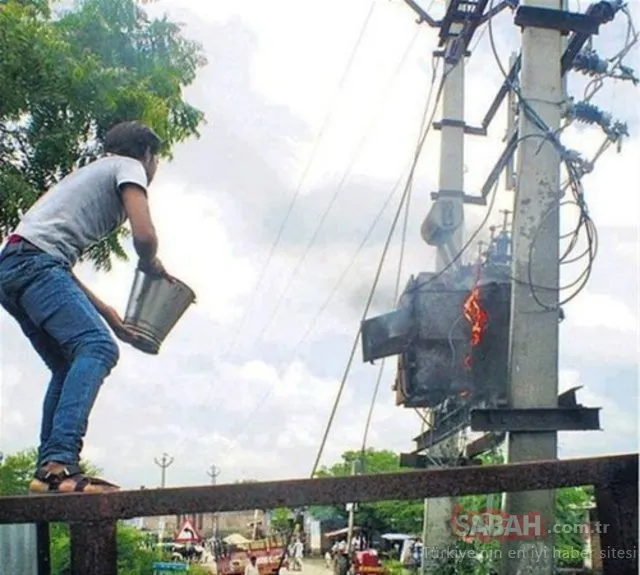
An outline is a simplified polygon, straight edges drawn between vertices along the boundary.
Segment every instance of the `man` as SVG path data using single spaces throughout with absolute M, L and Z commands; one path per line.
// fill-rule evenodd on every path
M 294 544 L 293 548 L 294 566 L 294 570 L 298 571 L 302 570 L 303 566 L 304 546 L 301 540 L 297 538 Z
M 120 341 L 133 344 L 136 336 L 126 328 L 117 312 L 98 298 L 75 277 L 72 268 L 89 247 L 109 236 L 126 221 L 130 222 L 139 268 L 153 275 L 168 275 L 157 257 L 158 241 L 148 206 L 147 189 L 155 174 L 161 140 L 151 129 L 137 122 L 127 122 L 115 125 L 104 138 L 105 156 L 70 174 L 49 190 L 28 210 L 0 253 L 0 304 L 16 321 L 52 374 L 44 399 L 37 469 L 29 490 L 37 492 L 99 492 L 115 490 L 119 487 L 101 479 L 85 476 L 79 467 L 80 456 L 89 416 L 102 383 L 116 365 L 120 351 L 105 322 Z
M 249 563 L 247 563 L 245 568 L 244 575 L 259 575 L 259 570 L 257 567 L 257 559 L 255 556 L 251 556 L 250 559 Z

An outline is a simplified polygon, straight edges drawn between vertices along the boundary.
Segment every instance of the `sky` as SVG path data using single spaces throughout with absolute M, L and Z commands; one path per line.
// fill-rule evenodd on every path
M 194 288 L 198 298 L 165 341 L 159 356 L 149 356 L 123 345 L 120 363 L 104 384 L 91 417 L 83 455 L 104 470 L 104 476 L 128 488 L 158 486 L 161 471 L 154 461 L 166 453 L 175 459 L 167 471 L 167 486 L 208 483 L 207 469 L 214 463 L 221 471 L 218 483 L 309 476 L 348 358 L 400 194 L 396 192 L 365 243 L 361 244 L 400 177 L 404 181 L 416 144 L 432 75 L 432 51 L 437 48 L 437 34 L 425 25 L 417 26 L 415 15 L 401 0 L 327 0 L 320 2 L 237 0 L 158 0 L 149 11 L 184 23 L 184 34 L 202 43 L 209 62 L 184 96 L 207 115 L 199 137 L 175 147 L 173 160 L 161 166 L 149 194 L 160 241 L 160 255 L 168 270 Z M 629 125 L 631 134 L 618 153 L 610 149 L 583 180 L 591 216 L 598 228 L 600 246 L 587 287 L 563 308 L 567 317 L 560 326 L 560 390 L 581 384 L 578 400 L 588 407 L 601 407 L 601 431 L 560 433 L 560 458 L 638 451 L 638 201 L 640 145 L 636 87 L 610 79 L 593 101 Z M 0 449 L 7 454 L 36 444 L 47 372 L 9 317 L 1 314 Z M 379 367 L 363 363 L 359 346 L 322 458 L 322 464 L 333 464 L 345 450 L 359 449 Z M 435 251 L 424 243 L 418 232 L 438 182 L 439 132 L 430 133 L 415 174 L 401 282 L 435 265 Z M 393 386 L 395 358 L 387 361 L 368 436 L 368 446 L 410 452 L 422 426 L 414 411 L 395 406 Z M 465 111 L 468 124 L 478 125 L 503 79 L 486 29 L 477 33 L 466 69 Z M 503 105 L 486 137 L 465 138 L 465 189 L 476 194 L 501 151 L 507 112 Z M 105 275 L 81 265 L 76 272 L 101 298 L 124 314 L 133 276 L 134 258 Z M 369 316 L 392 310 L 401 242 L 399 230 L 394 236 Z M 503 65 L 519 44 L 519 32 L 506 12 L 492 21 L 492 35 Z M 567 128 L 563 142 L 589 159 L 603 139 L 599 128 L 581 125 Z M 625 46 L 626 23 L 621 15 L 614 23 L 602 27 L 593 44 L 607 58 Z M 499 210 L 513 206 L 513 194 L 500 186 L 490 224 L 502 220 Z M 470 206 L 465 215 L 468 235 L 475 231 L 487 208 Z M 586 81 L 572 72 L 568 93 L 581 100 Z M 293 196 L 297 198 L 272 258 L 268 257 Z M 577 215 L 568 209 L 562 215 L 563 229 L 570 229 Z M 438 17 L 445 5 L 435 0 L 429 10 Z M 562 275 L 565 284 L 578 272 L 575 266 Z M 640 69 L 637 51 L 626 62 Z M 366 21 L 358 51 L 350 56 Z

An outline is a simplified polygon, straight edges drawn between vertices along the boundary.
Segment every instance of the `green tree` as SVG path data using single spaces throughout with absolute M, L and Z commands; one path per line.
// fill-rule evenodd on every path
M 71 171 L 78 158 L 94 157 L 109 126 L 120 121 L 138 119 L 151 125 L 165 141 L 163 156 L 169 157 L 174 144 L 198 133 L 198 127 L 204 119 L 203 113 L 184 101 L 181 90 L 194 81 L 198 69 L 206 63 L 199 45 L 183 37 L 181 26 L 166 19 L 151 19 L 135 0 L 79 0 L 73 9 L 55 12 L 56 3 L 45 0 L 0 0 L 0 169 L 0 241 L 16 225 L 20 217 L 47 188 Z M 127 259 L 120 240 L 127 231 L 121 230 L 91 250 L 87 257 L 99 269 L 110 270 L 113 255 L 121 259 Z
M 293 519 L 293 515 L 290 509 L 286 508 L 277 508 L 272 511 L 270 523 L 271 529 L 273 531 L 281 534 L 288 535 L 290 530 L 290 520 Z
M 587 518 L 587 509 L 593 500 L 592 487 L 578 487 L 561 488 L 556 491 L 556 525 L 560 526 L 555 537 L 556 563 L 558 567 L 576 567 L 576 558 L 584 557 L 585 541 L 580 529 Z M 498 575 L 500 563 L 500 543 L 497 539 L 485 542 L 475 538 L 468 540 L 458 539 L 455 544 L 457 552 L 441 562 L 434 575 Z M 479 513 L 488 510 L 501 510 L 501 493 L 473 495 L 456 498 L 455 504 L 466 511 Z M 490 452 L 479 457 L 484 465 L 505 463 L 501 452 Z
M 419 501 L 384 501 L 380 502 L 359 504 L 355 516 L 355 521 L 357 525 L 375 532 L 395 531 L 410 533 L 415 533 L 420 531 L 423 513 L 423 503 Z M 329 467 L 322 467 L 317 473 L 317 477 L 338 476 L 346 476 L 351 474 L 354 462 L 362 473 L 372 474 L 405 471 L 409 470 L 400 467 L 399 455 L 390 450 L 376 450 L 371 448 L 362 453 L 358 451 L 346 451 L 342 456 L 340 461 Z M 342 517 L 346 520 L 347 512 L 344 506 L 334 506 L 329 509 L 325 508 L 311 508 L 313 515 L 330 515 Z
M 593 500 L 592 488 L 588 487 L 572 487 L 557 490 L 556 524 L 561 526 L 555 538 L 555 545 L 558 567 L 569 567 L 575 565 L 575 558 L 583 556 L 585 543 L 579 527 L 586 521 L 586 510 Z M 454 544 L 457 553 L 452 553 L 439 564 L 433 575 L 496 575 L 499 571 L 500 542 L 496 540 L 484 542 L 476 538 L 458 538 Z M 415 501 L 391 501 L 360 505 L 355 517 L 356 524 L 381 532 L 387 530 L 411 533 L 421 532 L 423 517 L 423 500 Z M 364 473 L 384 473 L 402 470 L 399 465 L 399 456 L 392 451 L 368 449 L 364 456 L 364 462 L 361 467 Z M 453 503 L 468 512 L 481 512 L 501 509 L 501 493 L 457 497 Z M 359 451 L 346 451 L 340 461 L 328 467 L 321 468 L 316 476 L 350 476 L 353 463 L 362 457 Z M 343 506 L 312 507 L 311 512 L 318 517 L 342 517 L 346 521 L 347 513 Z M 505 463 L 501 452 L 489 452 L 479 457 L 484 465 Z
M 36 470 L 37 452 L 36 448 L 30 448 L 5 457 L 0 465 L 0 495 L 21 495 L 28 493 L 28 486 Z M 92 475 L 100 475 L 101 470 L 85 460 L 81 460 L 80 464 L 84 471 Z
M 117 534 L 118 554 L 118 575 L 153 575 L 152 562 L 165 559 L 160 552 L 150 549 L 146 545 L 146 536 L 134 527 L 119 522 Z M 0 496 L 21 495 L 27 492 L 29 482 L 36 466 L 37 454 L 37 449 L 27 449 L 6 457 L 0 466 Z M 70 575 L 70 542 L 69 529 L 67 523 L 51 523 L 50 528 L 50 543 L 51 571 L 52 575 Z M 88 473 L 97 475 L 101 473 L 99 468 L 87 461 L 82 461 L 81 465 Z M 189 572 L 198 575 L 204 575 L 208 572 L 193 565 Z

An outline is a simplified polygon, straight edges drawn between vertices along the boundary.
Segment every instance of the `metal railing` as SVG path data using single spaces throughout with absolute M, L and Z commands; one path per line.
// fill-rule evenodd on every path
M 118 519 L 182 514 L 338 504 L 387 500 L 404 500 L 477 494 L 551 489 L 574 486 L 594 485 L 599 521 L 609 527 L 600 535 L 602 549 L 616 551 L 602 554 L 603 573 L 613 575 L 638 574 L 638 453 L 603 457 L 413 471 L 369 475 L 179 488 L 151 489 L 100 494 L 71 494 L 0 498 L 0 524 L 61 522 L 69 522 L 71 535 L 71 562 L 73 575 L 117 575 L 116 523 Z

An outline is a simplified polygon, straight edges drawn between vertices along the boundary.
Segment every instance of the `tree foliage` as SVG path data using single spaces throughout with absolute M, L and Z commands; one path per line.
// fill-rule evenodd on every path
M 0 465 L 0 496 L 7 495 L 23 495 L 28 493 L 28 486 L 36 470 L 37 454 L 37 448 L 30 448 L 5 457 Z M 91 475 L 100 475 L 101 470 L 85 460 L 81 460 L 80 467 L 87 473 Z
M 561 567 L 570 567 L 575 565 L 571 558 L 584 557 L 585 545 L 583 537 L 575 528 L 584 524 L 587 517 L 586 510 L 592 499 L 592 487 L 567 487 L 556 490 L 556 524 L 559 528 L 554 540 L 556 566 Z M 435 575 L 497 575 L 500 571 L 500 562 L 501 552 L 500 541 L 494 540 L 484 542 L 478 539 L 470 540 L 458 539 L 455 544 L 458 552 L 443 560 L 436 571 Z M 493 511 L 501 509 L 501 492 L 492 494 L 470 495 L 456 498 L 455 503 L 467 512 L 481 513 L 488 510 Z M 501 464 L 505 462 L 501 452 L 489 452 L 480 457 L 483 464 Z
M 423 513 L 423 501 L 384 501 L 358 505 L 355 515 L 355 521 L 358 526 L 380 534 L 389 531 L 412 533 L 420 532 Z M 390 450 L 377 450 L 370 448 L 363 453 L 359 451 L 345 451 L 340 461 L 329 467 L 323 467 L 317 472 L 317 477 L 330 476 L 346 476 L 351 474 L 354 463 L 360 472 L 370 474 L 395 472 L 408 470 L 400 467 L 399 455 Z M 332 515 L 347 518 L 347 512 L 344 506 L 335 506 L 330 509 Z M 314 509 L 314 514 L 328 516 L 327 509 Z
M 294 518 L 291 510 L 287 508 L 277 508 L 272 511 L 270 525 L 271 530 L 280 534 L 288 535 L 290 530 L 290 521 Z
M 117 534 L 118 556 L 118 575 L 153 575 L 152 562 L 166 559 L 160 552 L 148 547 L 145 535 L 133 526 L 119 523 Z M 28 489 L 28 484 L 36 467 L 37 455 L 37 449 L 28 449 L 5 457 L 0 465 L 0 496 L 25 494 Z M 68 524 L 63 523 L 51 523 L 50 528 L 50 547 L 51 575 L 70 575 L 70 540 Z M 88 474 L 99 475 L 102 471 L 88 461 L 82 461 L 81 466 Z M 194 575 L 203 575 L 209 572 L 194 564 L 189 571 Z
M 575 566 L 574 558 L 584 556 L 584 537 L 576 527 L 582 525 L 586 519 L 586 509 L 593 500 L 592 488 L 587 487 L 571 487 L 557 490 L 556 524 L 560 526 L 555 537 L 556 561 L 559 567 Z M 379 533 L 386 531 L 404 532 L 411 534 L 422 533 L 424 502 L 420 501 L 393 501 L 359 505 L 355 518 L 356 524 Z M 467 540 L 460 538 L 455 541 L 456 552 L 441 560 L 433 575 L 493 575 L 499 572 L 500 541 L 496 540 L 484 542 L 479 539 Z M 365 473 L 383 473 L 400 471 L 399 456 L 392 451 L 368 449 L 364 455 L 361 471 Z M 466 511 L 481 513 L 488 510 L 500 510 L 502 493 L 457 497 L 454 503 Z M 345 476 L 351 474 L 353 463 L 361 459 L 360 451 L 346 451 L 340 461 L 319 471 L 317 476 Z M 318 518 L 342 517 L 346 523 L 347 513 L 343 506 L 311 508 L 312 513 Z M 490 452 L 480 457 L 483 464 L 500 464 L 505 462 L 500 452 Z
M 45 0 L 0 0 L 0 169 L 0 240 L 14 228 L 21 216 L 45 190 L 72 170 L 78 159 L 94 157 L 108 128 L 116 122 L 137 119 L 149 124 L 164 140 L 163 156 L 170 157 L 172 146 L 197 133 L 203 119 L 203 113 L 184 101 L 182 91 L 195 80 L 198 69 L 206 63 L 199 45 L 185 38 L 179 25 L 164 18 L 152 20 L 135 0 L 79 0 L 73 9 L 55 11 L 56 4 Z M 124 232 L 120 231 L 92 249 L 88 257 L 99 269 L 111 269 L 112 255 L 126 259 L 120 240 Z

